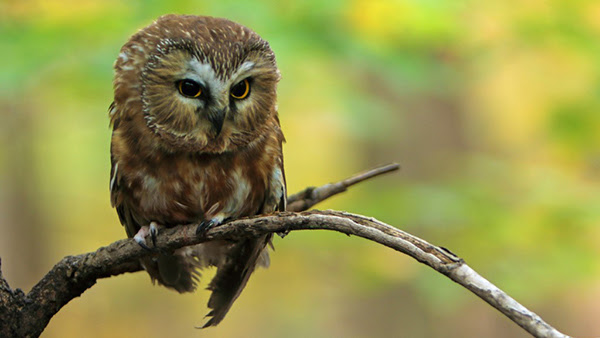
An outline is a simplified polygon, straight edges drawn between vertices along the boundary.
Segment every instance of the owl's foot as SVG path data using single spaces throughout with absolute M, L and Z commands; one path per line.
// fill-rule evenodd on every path
M 154 247 L 156 247 L 156 240 L 158 233 L 158 224 L 155 222 L 151 222 L 149 226 L 149 230 Z
M 142 226 L 133 238 L 141 247 L 145 249 L 150 251 L 154 251 L 156 247 L 156 240 L 158 233 L 158 224 L 155 222 L 151 222 L 149 226 Z M 146 243 L 146 238 L 150 234 L 154 248 L 154 249 L 149 247 Z
M 281 238 L 283 239 L 284 238 L 289 234 L 290 230 L 284 230 L 286 231 L 278 232 L 277 231 L 277 235 Z
M 210 229 L 221 224 L 222 224 L 223 220 L 222 218 L 216 217 L 209 220 L 205 220 L 201 222 L 198 226 L 196 230 L 196 235 L 201 235 L 199 234 L 204 233 Z

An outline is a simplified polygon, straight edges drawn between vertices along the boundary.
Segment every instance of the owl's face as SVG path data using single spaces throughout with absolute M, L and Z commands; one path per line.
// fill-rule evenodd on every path
M 265 121 L 272 115 L 276 114 L 276 87 L 279 77 L 274 55 L 267 42 L 247 28 L 224 19 L 190 16 L 169 16 L 160 17 L 156 22 L 140 31 L 123 47 L 115 65 L 115 107 L 111 113 L 129 115 L 133 118 L 143 116 L 148 132 L 154 133 L 166 147 L 197 152 L 219 153 L 247 145 L 260 136 Z

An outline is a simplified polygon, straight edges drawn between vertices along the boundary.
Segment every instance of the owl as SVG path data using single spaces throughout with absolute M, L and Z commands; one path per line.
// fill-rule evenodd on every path
M 199 270 L 207 266 L 215 266 L 218 271 L 208 287 L 212 292 L 208 304 L 210 311 L 205 327 L 217 325 L 224 317 L 245 286 L 256 266 L 269 266 L 267 247 L 271 241 L 271 235 L 237 241 L 213 241 L 168 252 L 157 251 L 150 242 L 161 228 L 184 224 L 200 224 L 199 232 L 241 217 L 286 210 L 286 188 L 282 152 L 283 134 L 280 127 L 276 103 L 276 87 L 280 77 L 274 54 L 268 43 L 250 29 L 226 19 L 197 16 L 166 15 L 134 34 L 122 48 L 115 63 L 114 100 L 109 110 L 112 129 L 110 190 L 112 203 L 128 236 L 154 253 L 140 262 L 154 282 L 182 293 L 194 291 L 200 276 Z

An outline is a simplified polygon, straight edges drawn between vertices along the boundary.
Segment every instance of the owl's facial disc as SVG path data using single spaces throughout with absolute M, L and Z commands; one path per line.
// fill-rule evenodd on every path
M 176 81 L 175 84 L 180 95 L 185 98 L 190 99 L 191 104 L 197 106 L 195 110 L 199 118 L 206 117 L 213 127 L 216 132 L 215 138 L 220 134 L 227 112 L 225 108 L 215 107 L 210 103 L 214 101 L 211 97 L 210 92 L 202 80 L 202 84 L 197 80 L 193 80 L 189 78 L 184 78 L 186 79 Z M 196 77 L 192 74 L 186 74 L 187 77 Z
M 256 138 L 262 123 L 274 110 L 275 86 L 280 76 L 271 59 L 262 59 L 258 51 L 252 51 L 232 57 L 226 54 L 203 53 L 200 47 L 190 50 L 188 45 L 171 44 L 169 48 L 161 49 L 144 67 L 142 94 L 146 124 L 157 134 L 171 146 L 210 152 L 220 152 L 224 149 L 233 149 L 247 144 Z M 217 56 L 225 60 L 214 61 Z
M 196 105 L 196 112 L 199 119 L 206 119 L 212 125 L 214 133 L 214 139 L 218 137 L 227 121 L 232 119 L 231 113 L 231 108 L 239 102 L 248 98 L 250 94 L 251 81 L 248 74 L 252 69 L 255 63 L 248 61 L 242 63 L 238 69 L 228 78 L 223 79 L 217 76 L 216 72 L 210 64 L 201 62 L 195 58 L 191 58 L 188 62 L 185 68 L 184 80 L 178 80 L 179 93 L 185 98 L 192 99 L 192 103 Z

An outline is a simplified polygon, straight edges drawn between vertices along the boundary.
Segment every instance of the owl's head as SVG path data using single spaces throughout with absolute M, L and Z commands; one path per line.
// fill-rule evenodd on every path
M 274 55 L 268 43 L 248 28 L 225 19 L 209 17 L 166 15 L 136 33 L 123 47 L 115 64 L 115 92 L 114 105 L 111 111 L 111 120 L 126 118 L 144 120 L 148 131 L 152 133 L 171 149 L 215 153 L 228 151 L 247 145 L 264 134 L 265 122 L 276 114 L 276 86 L 280 77 Z

